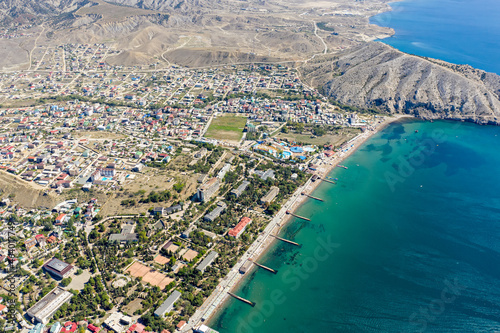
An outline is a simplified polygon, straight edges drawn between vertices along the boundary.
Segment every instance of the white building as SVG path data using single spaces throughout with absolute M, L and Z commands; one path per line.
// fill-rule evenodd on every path
M 31 308 L 27 312 L 28 316 L 40 323 L 46 324 L 50 319 L 53 314 L 65 303 L 69 301 L 73 295 L 73 294 L 59 287 L 57 287 L 44 297 Z

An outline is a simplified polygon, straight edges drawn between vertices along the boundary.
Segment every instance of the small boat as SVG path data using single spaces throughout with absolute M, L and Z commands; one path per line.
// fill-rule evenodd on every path
M 418 133 L 418 130 L 415 130 L 415 133 Z
M 346 166 L 342 165 L 337 165 L 337 167 L 344 168 L 344 169 L 348 169 Z

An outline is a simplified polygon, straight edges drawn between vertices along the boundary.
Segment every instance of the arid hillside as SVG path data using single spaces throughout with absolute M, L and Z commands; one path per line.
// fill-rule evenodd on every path
M 334 52 L 378 38 L 391 35 L 393 30 L 369 24 L 369 16 L 389 9 L 385 0 L 370 0 L 355 2 L 350 0 L 316 1 L 310 0 L 286 2 L 279 0 L 268 1 L 252 0 L 246 1 L 208 0 L 67 0 L 8 0 L 0 3 L 0 25 L 12 32 L 23 32 L 10 41 L 12 50 L 16 49 L 20 57 L 9 56 L 9 49 L 0 52 L 0 68 L 16 70 L 29 68 L 30 53 L 38 47 L 55 47 L 65 44 L 105 43 L 121 53 L 108 58 L 108 63 L 115 65 L 149 65 L 153 63 L 166 66 L 180 60 L 182 65 L 190 65 L 183 57 L 179 58 L 177 50 L 184 49 L 189 58 L 197 57 L 195 66 L 218 63 L 265 59 L 305 62 L 316 55 Z
M 500 76 L 475 69 L 469 66 L 462 66 L 406 54 L 382 43 L 377 42 L 364 45 L 337 55 L 318 58 L 306 65 L 302 70 L 303 75 L 310 84 L 322 87 L 325 94 L 341 103 L 365 109 L 373 108 L 392 113 L 410 113 L 422 118 L 441 118 L 473 121 L 479 123 L 491 123 L 498 124 L 500 120 Z

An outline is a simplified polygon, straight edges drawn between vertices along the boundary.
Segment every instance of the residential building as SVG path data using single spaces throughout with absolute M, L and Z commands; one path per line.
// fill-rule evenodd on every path
M 197 229 L 196 225 L 193 224 L 193 225 L 188 228 L 188 229 L 181 233 L 181 238 L 189 238 L 190 233 Z
M 172 292 L 172 293 L 156 310 L 154 313 L 155 316 L 163 318 L 164 317 L 166 313 L 170 312 L 173 308 L 176 301 L 181 297 L 181 293 L 176 290 Z
M 271 169 L 267 169 L 269 170 L 263 171 L 259 170 L 255 171 L 255 175 L 256 174 L 264 181 L 266 181 L 268 179 L 273 179 L 275 178 L 275 174 L 273 170 Z
M 163 216 L 164 214 L 164 208 L 162 207 L 156 207 L 152 210 L 151 214 L 155 216 Z
M 229 163 L 226 163 L 221 169 L 218 173 L 217 176 L 218 179 L 223 180 L 224 177 L 229 170 L 230 170 L 231 166 Z
M 268 193 L 261 198 L 261 204 L 270 204 L 275 198 L 279 193 L 279 188 L 275 186 L 272 186 Z
M 218 257 L 218 253 L 214 251 L 210 251 L 206 257 L 203 260 L 196 268 L 199 271 L 204 272 L 206 268 L 212 264 L 214 260 Z
M 201 186 L 198 190 L 196 196 L 199 201 L 204 202 L 208 201 L 214 193 L 218 190 L 220 185 L 220 181 L 219 178 L 215 177 L 210 179 Z
M 232 229 L 228 232 L 228 235 L 232 237 L 237 238 L 245 231 L 247 225 L 251 223 L 252 220 L 250 218 L 246 217 L 242 217 L 237 225 Z
M 167 215 L 175 213 L 181 211 L 183 208 L 181 204 L 178 204 L 173 206 L 165 208 L 164 213 L 165 214 Z
M 136 172 L 140 172 L 144 167 L 144 164 L 140 163 L 139 163 L 133 167 L 132 170 L 132 171 Z
M 28 252 L 33 248 L 36 246 L 37 242 L 38 241 L 34 238 L 36 237 L 31 237 L 33 238 L 30 238 L 24 242 L 26 249 Z
M 237 188 L 232 190 L 230 193 L 230 194 L 235 196 L 237 198 L 241 196 L 241 195 L 246 189 L 250 183 L 249 181 L 243 181 L 241 185 Z
M 110 178 L 114 177 L 116 173 L 116 170 L 113 168 L 105 168 L 100 170 L 102 175 L 102 176 Z
M 98 333 L 99 332 L 101 328 L 96 326 L 92 324 L 89 324 L 87 327 L 88 330 L 94 333 Z
M 204 220 L 212 222 L 224 212 L 227 207 L 227 206 L 224 202 L 220 201 L 219 203 L 218 201 L 216 208 L 204 216 Z

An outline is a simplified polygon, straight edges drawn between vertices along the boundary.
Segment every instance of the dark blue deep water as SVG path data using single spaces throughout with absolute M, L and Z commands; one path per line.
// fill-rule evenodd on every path
M 300 249 L 284 243 L 277 244 L 261 259 L 262 263 L 278 270 L 277 276 L 262 270 L 253 271 L 235 292 L 257 303 L 254 308 L 232 299 L 209 324 L 222 333 L 315 332 L 500 332 L 500 128 L 453 122 L 427 122 L 413 121 L 396 123 L 375 135 L 346 161 L 347 170 L 336 168 L 330 176 L 340 178 L 337 185 L 321 184 L 314 193 L 326 202 L 308 201 L 298 210 L 298 214 L 311 218 L 311 223 L 293 219 L 284 229 L 281 235 L 304 245 Z
M 408 53 L 436 58 L 458 64 L 467 64 L 480 69 L 500 74 L 500 0 L 406 0 L 390 4 L 393 10 L 373 17 L 370 21 L 374 24 L 393 28 L 397 34 L 381 41 Z

